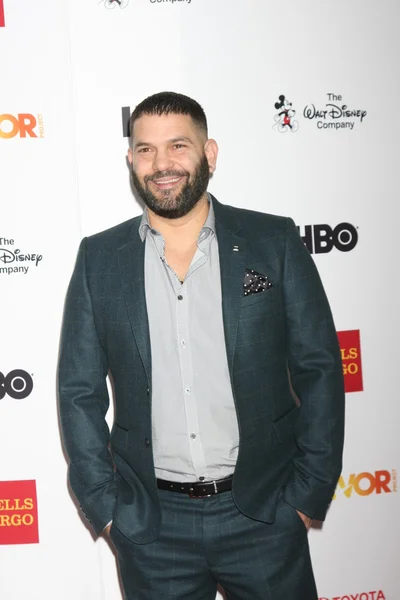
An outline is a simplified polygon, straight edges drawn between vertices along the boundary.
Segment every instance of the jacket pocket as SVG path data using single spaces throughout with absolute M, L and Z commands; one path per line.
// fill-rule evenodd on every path
M 276 288 L 273 287 L 269 289 L 261 292 L 250 294 L 246 296 L 243 295 L 242 299 L 241 308 L 246 308 L 252 306 L 261 302 L 267 303 L 275 300 L 277 295 Z

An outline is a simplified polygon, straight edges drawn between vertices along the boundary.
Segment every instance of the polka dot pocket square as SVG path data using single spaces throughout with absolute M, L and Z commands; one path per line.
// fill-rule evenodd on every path
M 252 269 L 245 269 L 244 286 L 243 284 L 244 296 L 255 294 L 267 291 L 268 289 L 272 288 L 272 284 L 268 278 L 268 277 Z

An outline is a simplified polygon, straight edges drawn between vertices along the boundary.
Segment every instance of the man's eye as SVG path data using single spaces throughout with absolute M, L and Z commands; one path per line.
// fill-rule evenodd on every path
M 137 151 L 140 153 L 146 153 L 150 151 L 150 148 L 144 147 L 145 148 L 141 148 Z
M 185 145 L 183 144 L 174 144 L 173 148 L 174 147 L 176 149 L 180 149 L 185 147 Z

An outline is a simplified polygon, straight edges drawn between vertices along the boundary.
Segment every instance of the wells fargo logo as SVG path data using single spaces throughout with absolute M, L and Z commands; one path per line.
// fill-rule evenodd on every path
M 350 594 L 337 596 L 330 598 L 324 597 L 320 597 L 319 600 L 386 600 L 386 597 L 382 590 L 376 590 L 372 591 L 354 594 Z
M 0 115 L 0 139 L 9 139 L 18 136 L 22 138 L 30 137 L 31 138 L 44 138 L 44 133 L 43 118 L 41 114 L 35 115 L 27 113 L 21 113 L 16 115 L 5 113 Z
M 347 478 L 341 475 L 338 482 L 335 494 L 333 499 L 343 495 L 349 499 L 355 494 L 361 496 L 368 496 L 372 494 L 377 494 L 397 492 L 397 471 L 393 468 L 392 471 L 384 470 L 375 471 L 374 473 L 366 472 L 362 472 L 358 474 L 352 474 Z
M 4 27 L 5 26 L 4 9 L 3 0 L 0 0 L 0 27 Z
M 360 330 L 350 330 L 346 331 L 338 332 L 338 336 L 341 352 L 345 389 L 346 392 L 350 392 L 363 391 L 362 364 L 361 357 Z
M 39 543 L 36 483 L 33 479 L 26 481 L 18 481 L 0 482 L 0 544 L 4 545 L 13 544 L 26 544 Z

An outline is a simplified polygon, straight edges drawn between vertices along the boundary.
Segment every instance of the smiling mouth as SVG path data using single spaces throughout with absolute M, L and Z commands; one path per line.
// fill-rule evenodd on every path
M 152 179 L 151 182 L 155 184 L 157 188 L 162 189 L 171 189 L 177 185 L 178 185 L 180 181 L 185 177 L 183 176 L 177 176 L 173 177 L 165 177 L 156 179 Z

